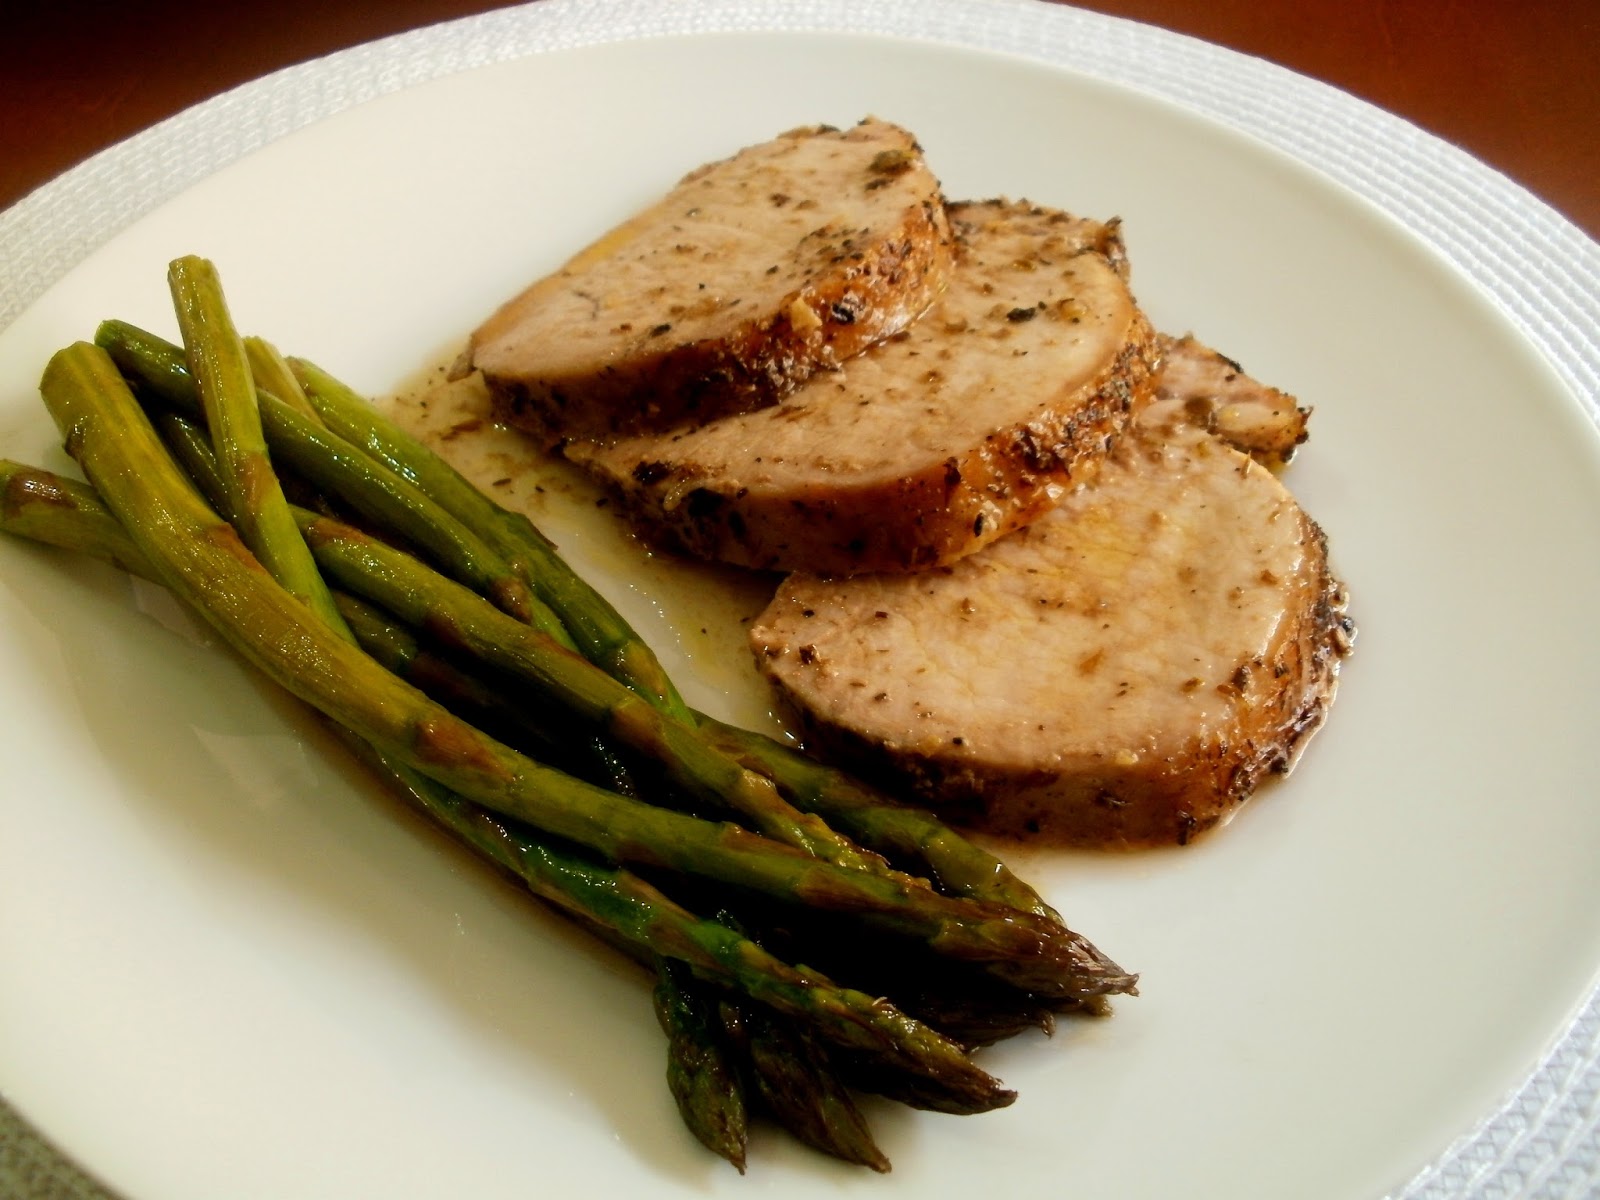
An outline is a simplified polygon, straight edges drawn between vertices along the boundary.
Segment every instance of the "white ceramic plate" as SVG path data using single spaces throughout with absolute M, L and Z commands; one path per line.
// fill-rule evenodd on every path
M 0 336 L 0 454 L 61 465 L 32 384 L 49 353 L 113 314 L 169 331 L 164 263 L 192 251 L 219 263 L 239 322 L 379 393 L 444 353 L 490 306 L 698 163 L 795 124 L 879 114 L 915 128 L 952 196 L 1014 194 L 1125 220 L 1138 294 L 1160 325 L 1193 330 L 1314 406 L 1313 437 L 1288 479 L 1329 535 L 1363 632 L 1332 717 L 1293 777 L 1200 847 L 1127 858 L 1031 854 L 1020 862 L 1079 926 L 1145 979 L 1114 1019 L 1002 1046 L 985 1061 L 1022 1094 L 1013 1109 L 968 1120 L 872 1109 L 895 1171 L 887 1181 L 833 1166 L 764 1133 L 743 1181 L 690 1143 L 672 1114 L 644 983 L 387 808 L 291 704 L 257 683 L 157 592 L 67 556 L 0 542 L 0 814 L 0 1088 L 67 1152 L 131 1197 L 809 1194 L 819 1187 L 907 1196 L 1370 1197 L 1402 1183 L 1521 1079 L 1585 994 L 1600 962 L 1600 819 L 1587 759 L 1600 650 L 1590 624 L 1600 593 L 1600 439 L 1554 375 L 1470 284 L 1373 209 L 1259 145 L 1166 105 L 1066 72 L 975 51 L 864 37 L 725 35 L 598 46 L 456 74 L 341 113 L 209 177 L 93 253 Z M 706 661 L 681 601 L 614 572 L 603 545 L 574 547 L 705 703 L 747 713 L 760 699 L 737 669 Z

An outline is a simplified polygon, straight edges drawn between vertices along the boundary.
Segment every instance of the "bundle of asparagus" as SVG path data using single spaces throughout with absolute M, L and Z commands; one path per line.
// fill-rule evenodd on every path
M 921 810 L 901 805 L 781 744 L 691 711 L 640 637 L 523 516 L 503 509 L 325 371 L 237 332 L 211 263 L 184 257 L 168 270 L 183 346 L 114 320 L 50 360 L 40 392 L 87 484 L 15 463 L 0 463 L 0 529 L 91 554 L 166 586 L 195 608 L 238 652 L 326 717 L 395 792 L 538 895 L 655 974 L 655 1010 L 668 1039 L 668 1082 L 686 1124 L 703 1143 L 744 1171 L 748 1112 L 765 1111 L 802 1140 L 844 1160 L 889 1169 L 850 1093 L 865 1089 L 932 1110 L 971 1114 L 1010 1104 L 1015 1095 L 971 1060 L 973 1048 L 1133 991 L 1135 982 L 992 856 Z

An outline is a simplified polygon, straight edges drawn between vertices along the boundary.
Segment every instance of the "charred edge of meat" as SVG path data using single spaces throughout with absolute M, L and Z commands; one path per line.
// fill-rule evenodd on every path
M 1072 253 L 1096 253 L 1103 257 L 1118 276 L 1127 281 L 1129 277 L 1129 262 L 1121 230 L 1122 218 L 1114 217 L 1101 221 L 1080 217 L 1065 211 L 1034 204 L 1026 208 L 1027 215 L 1045 218 L 1049 226 L 1077 225 L 1091 235 L 1073 248 Z M 988 210 L 1000 212 L 1012 207 L 1012 202 L 1004 197 L 992 197 L 987 199 L 961 202 L 955 206 L 959 213 Z M 968 239 L 966 228 L 970 222 L 959 215 L 952 225 L 958 243 L 965 244 Z
M 1245 663 L 1226 687 L 1234 699 L 1260 714 L 1247 738 L 1231 741 L 1224 735 L 1201 738 L 1163 763 L 1184 765 L 1171 773 L 1127 780 L 1109 769 L 1079 771 L 1067 782 L 1051 770 L 1013 771 L 1000 777 L 963 758 L 958 747 L 942 752 L 915 751 L 824 719 L 790 702 L 781 687 L 772 692 L 803 734 L 807 749 L 853 770 L 877 785 L 927 804 L 955 823 L 997 835 L 1115 850 L 1190 844 L 1231 817 L 1270 778 L 1286 774 L 1328 714 L 1337 686 L 1340 663 L 1350 654 L 1353 625 L 1346 609 L 1347 591 L 1328 565 L 1326 533 L 1306 516 L 1307 547 L 1317 561 L 1316 592 L 1304 610 L 1303 621 L 1269 660 Z
M 901 480 L 890 503 L 877 488 L 869 499 L 850 496 L 812 502 L 794 498 L 784 499 L 781 523 L 767 519 L 761 497 L 718 494 L 724 503 L 711 504 L 711 491 L 693 503 L 687 496 L 667 512 L 661 484 L 620 498 L 641 522 L 653 529 L 653 542 L 684 554 L 766 570 L 804 568 L 824 574 L 919 571 L 957 560 L 1036 518 L 1054 502 L 1052 487 L 1088 481 L 1130 417 L 1149 398 L 1153 374 L 1148 355 L 1151 333 L 1142 323 L 1095 387 L 1091 398 L 1065 414 L 1044 416 L 1023 427 L 996 434 L 968 454 L 949 457 Z M 826 552 L 812 545 L 805 565 L 789 561 L 784 547 L 765 535 L 766 529 L 791 524 L 799 514 L 811 525 L 830 527 L 831 543 Z
M 900 329 L 934 298 L 930 292 L 909 311 L 898 302 L 908 275 L 915 275 L 917 287 L 955 251 L 943 207 L 923 205 L 900 236 L 880 240 L 863 253 L 836 256 L 830 272 L 816 285 L 807 284 L 773 314 L 744 321 L 732 335 L 673 345 L 632 355 L 627 363 L 582 380 L 524 379 L 485 374 L 486 385 L 507 420 L 543 439 L 547 446 L 564 437 L 612 438 L 703 423 L 776 404 L 820 370 L 828 370 Z

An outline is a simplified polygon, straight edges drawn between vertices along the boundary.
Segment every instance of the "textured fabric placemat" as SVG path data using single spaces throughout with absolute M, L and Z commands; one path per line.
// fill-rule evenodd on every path
M 197 106 L 92 158 L 0 214 L 0 329 L 10 324 L 55 281 L 123 228 L 221 167 L 287 133 L 374 97 L 479 65 L 588 45 L 673 34 L 781 30 L 891 35 L 1005 52 L 1077 70 L 1164 98 L 1254 137 L 1312 166 L 1388 213 L 1444 255 L 1531 340 L 1600 427 L 1600 246 L 1526 190 L 1445 142 L 1351 96 L 1263 61 L 1143 25 L 1028 0 L 577 0 L 547 0 L 391 37 L 270 75 Z M 1441 1200 L 1445 1197 L 1569 1200 L 1600 1195 L 1600 1000 L 1593 996 L 1524 1084 L 1390 1199 Z M 110 1194 L 64 1159 L 0 1101 L 0 1196 L 12 1200 L 107 1200 Z

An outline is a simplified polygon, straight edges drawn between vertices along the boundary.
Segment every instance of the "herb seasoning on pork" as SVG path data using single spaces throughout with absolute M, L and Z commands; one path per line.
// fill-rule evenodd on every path
M 845 131 L 823 126 L 795 130 L 693 171 L 658 203 L 608 233 L 499 309 L 471 337 L 466 360 L 483 374 L 505 418 L 547 442 L 665 428 L 686 419 L 704 420 L 772 404 L 818 370 L 831 368 L 914 321 L 946 284 L 954 252 L 939 185 L 907 130 L 870 118 Z
M 1329 571 L 1324 535 L 1270 472 L 1199 428 L 1168 421 L 1141 426 L 1118 445 L 1095 478 L 1034 523 L 942 571 L 833 581 L 810 573 L 790 576 L 750 632 L 758 663 L 800 718 L 814 746 L 938 807 L 999 831 L 1103 848 L 1183 843 L 1229 817 L 1266 775 L 1285 770 L 1325 715 L 1350 638 L 1342 588 Z
M 693 555 L 749 567 L 837 574 L 922 570 L 952 562 L 1040 515 L 1097 462 L 1148 394 L 1152 333 L 1126 285 L 1116 228 L 1033 205 L 995 201 L 950 206 L 961 256 L 948 289 L 911 328 L 806 384 L 775 407 L 655 434 L 604 442 L 569 439 L 563 453 L 610 486 L 634 521 L 656 540 Z

